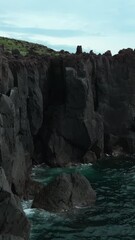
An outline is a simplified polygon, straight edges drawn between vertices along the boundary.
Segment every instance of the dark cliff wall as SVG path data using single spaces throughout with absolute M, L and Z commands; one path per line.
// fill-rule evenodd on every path
M 120 51 L 120 54 L 113 57 L 106 58 L 105 56 L 100 56 L 97 60 L 97 70 L 96 75 L 98 102 L 98 112 L 102 117 L 104 122 L 105 152 L 111 153 L 116 146 L 120 146 L 124 151 L 131 154 L 135 152 L 135 127 L 134 129 L 135 123 L 135 52 L 128 49 L 124 51 Z
M 34 151 L 33 137 L 38 131 L 42 124 L 43 114 L 43 99 L 41 91 L 39 85 L 39 74 L 36 60 L 31 61 L 27 61 L 27 59 L 16 59 L 12 57 L 1 56 L 0 59 L 0 151 L 1 155 L 0 160 L 1 164 L 4 169 L 9 182 L 11 186 L 15 193 L 22 195 L 24 191 L 25 187 L 26 180 L 28 176 L 31 169 L 32 161 L 33 149 Z
M 128 49 L 114 56 L 106 55 L 83 54 L 77 55 L 62 55 L 58 57 L 24 57 L 26 58 L 0 55 L 0 164 L 4 169 L 9 182 L 13 190 L 20 195 L 24 192 L 27 177 L 31 168 L 32 162 L 37 163 L 44 162 L 52 166 L 62 166 L 72 163 L 94 161 L 105 153 L 112 153 L 118 146 L 122 150 L 128 153 L 135 153 L 135 52 Z

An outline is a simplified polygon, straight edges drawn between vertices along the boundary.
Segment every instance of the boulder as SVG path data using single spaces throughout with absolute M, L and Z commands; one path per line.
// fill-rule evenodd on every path
M 92 188 L 89 182 L 84 176 L 79 174 L 80 173 L 66 174 L 64 173 L 56 177 L 53 182 L 50 183 L 46 186 L 36 195 L 34 200 L 33 203 L 32 208 L 40 208 L 53 212 L 59 212 L 68 210 L 72 208 L 79 207 L 83 207 L 90 206 L 95 202 L 96 198 L 96 194 L 94 190 Z
M 2 235 L 0 236 L 2 240 L 4 239 L 6 240 L 17 239 L 21 239 L 28 240 L 29 238 L 30 228 L 30 224 L 27 219 L 23 211 L 19 200 L 12 192 L 9 185 L 7 180 L 3 169 L 1 167 L 0 170 L 0 232 Z M 11 235 L 15 236 L 15 238 L 11 236 Z M 4 238 L 3 236 L 4 234 Z

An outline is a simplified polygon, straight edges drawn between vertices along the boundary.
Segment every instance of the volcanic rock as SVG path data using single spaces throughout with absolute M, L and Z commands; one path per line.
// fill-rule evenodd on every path
M 92 188 L 88 180 L 83 176 L 77 173 L 71 174 L 65 174 L 65 173 L 56 177 L 53 182 L 49 183 L 47 187 L 46 185 L 35 197 L 32 207 L 35 208 L 40 208 L 44 209 L 48 211 L 57 212 L 68 210 L 72 208 L 79 207 L 90 206 L 94 203 L 96 198 L 96 194 L 94 190 Z
M 56 56 L 50 52 L 50 55 L 42 56 L 37 55 L 21 56 L 17 59 L 12 55 L 6 55 L 6 53 L 0 53 L 0 164 L 3 168 L 8 181 L 14 192 L 20 196 L 24 195 L 25 188 L 32 165 L 32 159 L 34 163 L 45 163 L 51 166 L 62 166 L 84 162 L 84 157 L 90 150 L 96 155 L 97 159 L 101 158 L 104 153 L 112 154 L 117 145 L 125 153 L 135 154 L 135 108 L 134 104 L 135 100 L 135 52 L 131 49 L 123 49 L 117 54 L 113 56 L 108 51 L 103 55 L 82 53 L 81 45 L 78 49 L 80 54 L 61 54 Z
M 0 168 L 0 232 L 2 235 L 0 238 L 3 239 L 21 239 L 28 240 L 29 238 L 30 229 L 30 225 L 23 211 L 19 200 L 12 192 L 9 185 L 4 172 L 2 168 Z M 12 235 L 16 237 L 16 238 L 10 236 L 10 235 Z M 8 234 L 9 236 L 6 236 Z M 4 235 L 5 235 L 4 238 L 3 235 Z
M 41 134 L 44 147 L 46 146 L 46 154 L 45 158 L 48 160 L 48 164 L 52 166 L 62 166 L 67 165 L 70 163 L 75 163 L 80 162 L 83 156 L 87 151 L 90 145 L 92 147 L 95 143 L 101 150 L 101 156 L 103 151 L 103 122 L 102 118 L 99 114 L 94 111 L 94 105 L 91 78 L 88 77 L 88 69 L 86 65 L 81 60 L 76 67 L 76 71 L 73 67 L 66 67 L 64 75 L 62 75 L 62 71 L 64 71 L 61 67 L 62 62 L 55 62 L 55 67 L 51 68 L 51 74 L 53 73 L 53 80 L 51 75 L 49 77 L 51 83 L 51 80 L 55 81 L 54 85 L 50 83 L 50 93 L 51 91 L 53 96 L 50 100 L 50 105 L 45 117 L 46 119 L 46 124 L 43 123 L 43 126 Z M 73 63 L 70 60 L 68 63 L 69 64 Z M 48 139 L 44 137 L 47 135 Z
M 82 46 L 80 45 L 78 45 L 76 50 L 76 54 L 82 54 Z
M 96 154 L 89 149 L 83 157 L 83 163 L 92 163 L 92 164 L 97 162 L 97 159 Z

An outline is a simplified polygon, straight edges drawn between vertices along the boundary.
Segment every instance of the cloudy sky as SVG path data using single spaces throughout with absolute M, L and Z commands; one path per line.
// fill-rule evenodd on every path
M 57 50 L 63 49 L 71 52 L 75 51 L 77 45 L 82 45 L 84 50 L 87 51 L 93 50 L 98 53 L 98 51 L 102 53 L 110 48 L 113 54 L 117 53 L 120 49 L 130 47 L 135 49 L 135 0 L 0 0 L 0 36 L 4 36 L 36 42 L 41 43 Z

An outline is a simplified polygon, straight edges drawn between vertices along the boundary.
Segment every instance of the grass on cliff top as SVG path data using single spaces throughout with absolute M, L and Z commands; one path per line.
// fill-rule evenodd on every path
M 20 54 L 24 56 L 26 56 L 28 54 L 33 54 L 42 55 L 46 54 L 53 55 L 58 54 L 58 53 L 51 49 L 46 47 L 46 46 L 39 44 L 29 42 L 20 40 L 12 39 L 4 37 L 0 37 L 0 46 L 1 44 L 4 48 L 4 51 L 11 53 L 12 53 L 13 50 L 19 50 Z

